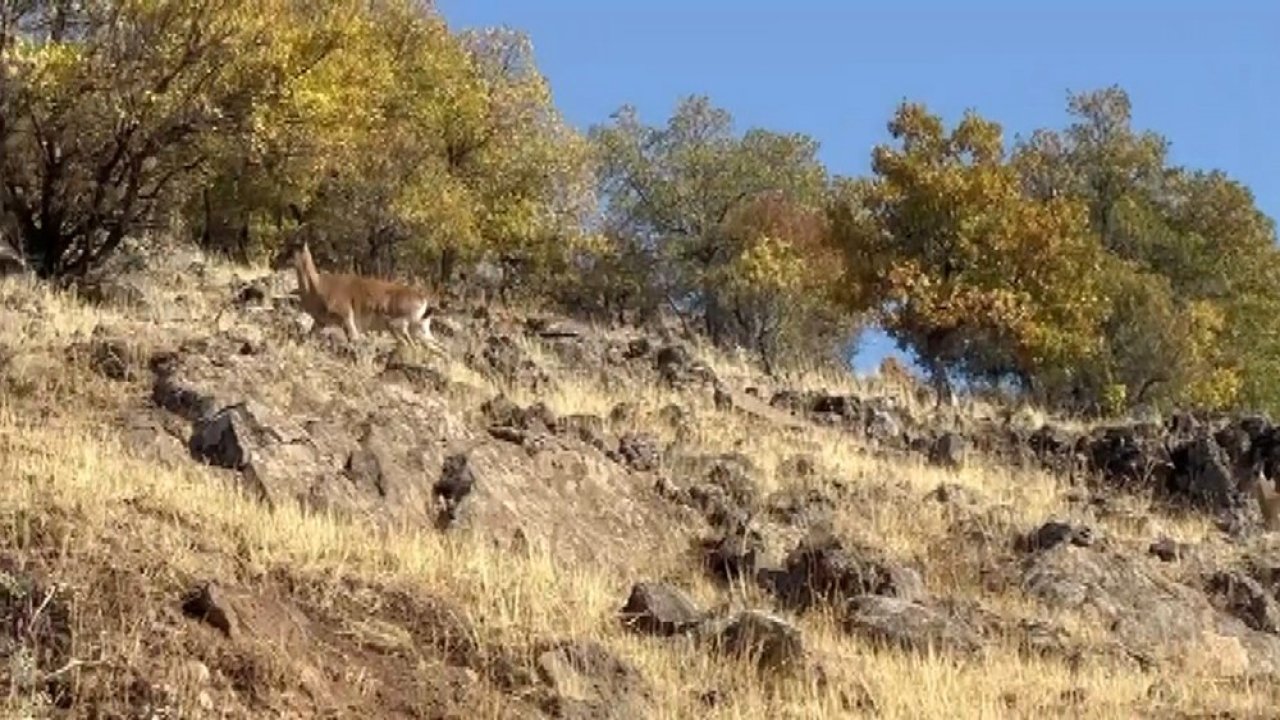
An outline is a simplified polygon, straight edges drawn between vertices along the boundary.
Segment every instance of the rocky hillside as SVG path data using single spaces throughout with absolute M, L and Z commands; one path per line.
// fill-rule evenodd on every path
M 988 406 L 934 412 L 927 394 L 905 383 L 813 375 L 775 381 L 669 333 L 600 329 L 521 310 L 452 304 L 437 325 L 441 347 L 398 351 L 385 335 L 353 348 L 336 332 L 309 333 L 289 274 L 224 266 L 183 248 L 128 253 L 76 293 L 57 293 L 17 277 L 0 283 L 0 601 L 6 715 L 15 717 L 264 718 L 1272 717 L 1280 691 L 1280 549 L 1239 480 L 1259 463 L 1280 477 L 1280 431 L 1263 418 L 1193 417 L 1093 428 Z

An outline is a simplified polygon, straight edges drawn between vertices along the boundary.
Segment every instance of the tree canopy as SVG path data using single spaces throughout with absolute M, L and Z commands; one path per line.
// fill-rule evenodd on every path
M 93 0 L 0 2 L 0 234 L 45 279 L 82 275 L 100 265 L 128 237 L 157 232 L 186 234 L 207 248 L 247 260 L 273 255 L 293 237 L 305 236 L 324 265 L 448 284 L 481 260 L 509 266 L 533 294 L 575 313 L 615 322 L 645 322 L 671 315 L 718 346 L 748 349 L 772 370 L 792 362 L 841 361 L 868 322 L 877 324 L 920 360 L 944 393 L 953 381 L 1009 387 L 1046 406 L 1107 414 L 1136 406 L 1280 410 L 1280 269 L 1275 226 L 1246 186 L 1217 169 L 1177 166 L 1162 134 L 1134 126 L 1130 96 L 1119 86 L 1070 93 L 1062 127 L 1037 128 L 1009 140 L 1000 124 L 972 109 L 950 123 L 917 100 L 894 107 L 865 177 L 836 176 L 822 163 L 818 141 L 799 132 L 735 125 L 733 115 L 705 96 L 682 97 L 669 117 L 650 125 L 629 105 L 582 133 L 562 118 L 527 35 L 509 28 L 454 31 L 422 0 Z

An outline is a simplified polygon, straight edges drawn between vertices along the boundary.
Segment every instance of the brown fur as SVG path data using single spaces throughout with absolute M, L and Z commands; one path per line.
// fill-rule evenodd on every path
M 1267 488 L 1268 483 L 1264 473 L 1259 466 L 1252 483 L 1254 494 L 1258 501 L 1266 530 L 1270 531 L 1280 529 L 1280 496 L 1274 488 Z
M 384 330 L 390 332 L 397 340 L 411 345 L 416 344 L 414 334 L 419 334 L 429 342 L 435 342 L 430 330 L 432 298 L 428 293 L 401 283 L 346 273 L 320 273 L 317 269 L 307 244 L 303 243 L 294 253 L 293 262 L 297 275 L 302 308 L 315 320 L 315 327 L 342 326 L 349 341 L 355 341 L 367 330 Z

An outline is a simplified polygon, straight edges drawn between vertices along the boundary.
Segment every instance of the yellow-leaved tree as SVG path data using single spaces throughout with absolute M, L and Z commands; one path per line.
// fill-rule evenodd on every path
M 873 177 L 839 182 L 831 213 L 834 237 L 845 252 L 848 291 L 844 299 L 855 308 L 877 310 L 884 328 L 903 347 L 915 353 L 932 376 L 941 396 L 949 393 L 951 374 L 993 382 L 1016 380 L 1026 389 L 1046 392 L 1045 384 L 1066 382 L 1075 367 L 1098 350 L 1098 324 L 1107 308 L 1095 281 L 1103 252 L 1087 227 L 1086 207 L 1068 198 L 1034 198 L 1024 192 L 1021 178 L 1006 158 L 999 126 L 969 111 L 949 133 L 940 118 L 919 104 L 903 103 L 888 126 L 898 146 L 878 146 L 873 153 Z

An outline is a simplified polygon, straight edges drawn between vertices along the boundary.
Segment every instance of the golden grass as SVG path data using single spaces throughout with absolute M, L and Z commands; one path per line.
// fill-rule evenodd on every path
M 235 493 L 221 473 L 194 465 L 169 468 L 134 455 L 101 416 L 84 414 L 65 399 L 97 393 L 99 404 L 137 389 L 101 383 L 85 372 L 49 363 L 64 346 L 86 339 L 100 325 L 138 330 L 138 343 L 171 332 L 200 332 L 167 319 L 130 317 L 115 311 L 88 307 L 66 296 L 11 282 L 0 285 L 0 345 L 10 357 L 4 372 L 12 381 L 38 377 L 56 383 L 61 405 L 42 420 L 31 415 L 35 394 L 0 398 L 0 527 L 5 551 L 42 554 L 58 576 L 84 579 L 128 554 L 160 595 L 177 591 L 191 578 L 219 578 L 245 583 L 281 567 L 297 577 L 392 582 L 422 589 L 464 608 L 478 632 L 495 642 L 514 644 L 549 638 L 596 638 L 636 664 L 655 686 L 657 717 L 756 718 L 857 717 L 871 713 L 856 702 L 865 696 L 883 718 L 1133 717 L 1159 703 L 1164 709 L 1260 712 L 1275 700 L 1274 691 L 1222 676 L 1222 660 L 1233 648 L 1207 645 L 1202 664 L 1165 677 L 1098 663 L 1073 670 L 1058 662 L 1025 657 L 999 642 L 976 661 L 878 650 L 846 635 L 820 614 L 795 619 L 831 681 L 821 686 L 809 675 L 766 682 L 744 665 L 680 643 L 635 637 L 619 629 L 615 615 L 628 590 L 627 572 L 587 564 L 567 565 L 537 548 L 526 556 L 497 548 L 483 538 L 406 527 L 376 532 L 359 523 L 284 507 L 273 512 Z M 854 489 L 856 500 L 839 519 L 839 530 L 907 559 L 924 557 L 949 537 L 949 510 L 922 498 L 944 481 L 972 489 L 985 507 L 1005 506 L 1010 524 L 1024 531 L 1051 517 L 1085 519 L 1122 542 L 1152 537 L 1152 525 L 1137 529 L 1120 516 L 1094 516 L 1068 507 L 1069 489 L 1050 476 L 976 463 L 955 473 L 896 458 L 877 458 L 836 430 L 816 428 L 803 436 L 762 429 L 739 415 L 716 411 L 707 399 L 644 386 L 626 394 L 641 410 L 637 425 L 669 439 L 673 431 L 656 420 L 660 408 L 675 402 L 692 414 L 690 446 L 706 452 L 742 451 L 762 470 L 763 493 L 811 482 L 777 472 L 787 458 L 800 452 L 816 459 L 821 475 L 836 477 Z M 505 388 L 519 402 L 545 401 L 559 413 L 586 412 L 606 416 L 619 398 L 586 379 L 564 378 L 549 396 Z M 97 629 L 99 642 L 75 648 L 85 662 L 134 662 L 149 628 L 131 625 L 128 607 L 115 609 L 121 616 Z M 932 592 L 983 599 L 990 609 L 1013 616 L 1046 616 L 1046 610 L 1020 595 L 986 596 L 966 573 L 925 573 Z M 1210 536 L 1207 520 L 1158 516 L 1135 500 L 1131 511 L 1177 539 L 1200 541 Z M 688 566 L 670 567 L 669 574 L 706 606 L 734 600 Z M 307 367 L 315 352 L 304 344 L 279 338 L 274 350 L 285 368 Z M 450 374 L 485 395 L 500 388 L 453 358 L 445 364 Z M 1088 638 L 1106 634 L 1088 617 L 1058 613 L 1050 618 Z M 352 626 L 387 643 L 403 642 L 401 629 L 352 619 Z M 186 309 L 209 318 L 219 301 L 179 286 L 190 298 Z M 496 690 L 475 715 L 501 718 L 504 700 Z M 35 695 L 13 695 L 4 706 L 14 713 L 37 706 Z M 39 530 L 56 520 L 65 529 L 53 547 Z M 701 699 L 714 690 L 722 700 L 710 706 Z M 371 374 L 374 368 L 357 364 L 356 373 Z M 529 353 L 543 352 L 525 340 Z

